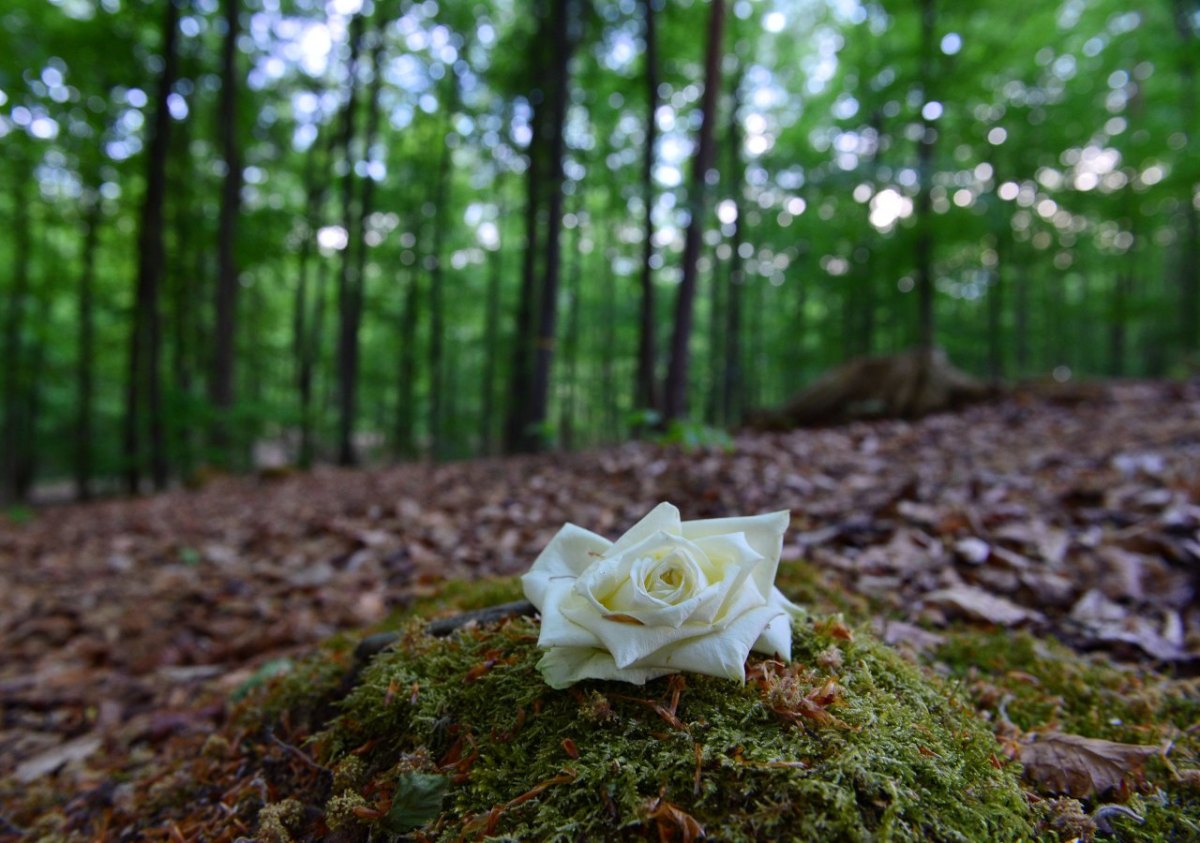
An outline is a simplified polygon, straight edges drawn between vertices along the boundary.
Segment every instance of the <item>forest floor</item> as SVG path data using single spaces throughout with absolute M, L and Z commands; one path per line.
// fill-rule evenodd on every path
M 77 830 L 135 815 L 162 758 L 196 755 L 207 737 L 226 723 L 231 698 L 339 631 L 364 631 L 437 592 L 446 581 L 520 573 L 565 520 L 615 537 L 659 501 L 670 500 L 687 519 L 790 509 L 794 518 L 784 549 L 783 570 L 805 571 L 813 589 L 894 644 L 919 651 L 937 647 L 946 628 L 1016 628 L 1181 678 L 1200 672 L 1200 383 L 1113 385 L 1080 402 L 1014 398 L 916 422 L 882 421 L 828 429 L 734 436 L 731 448 L 684 449 L 642 442 L 578 453 L 355 471 L 324 469 L 269 478 L 222 478 L 198 490 L 38 510 L 24 523 L 0 522 L 0 840 L 30 826 L 43 809 Z M 163 837 L 188 838 L 177 826 Z

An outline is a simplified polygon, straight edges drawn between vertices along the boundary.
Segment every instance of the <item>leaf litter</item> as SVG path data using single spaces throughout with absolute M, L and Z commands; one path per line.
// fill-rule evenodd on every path
M 47 509 L 26 523 L 0 523 L 0 704 L 0 829 L 60 801 L 31 793 L 40 779 L 80 796 L 66 806 L 94 823 L 128 814 L 155 781 L 162 788 L 177 764 L 231 729 L 231 697 L 252 693 L 328 637 L 377 625 L 411 605 L 434 607 L 454 580 L 519 573 L 564 520 L 618 533 L 654 502 L 671 499 L 693 518 L 784 508 L 794 513 L 783 565 L 813 597 L 874 618 L 896 643 L 937 658 L 962 624 L 1011 626 L 1133 663 L 1190 675 L 1200 652 L 1200 385 L 1132 384 L 1111 387 L 1107 399 L 1066 406 L 1028 396 L 915 422 L 882 421 L 814 431 L 737 435 L 731 449 L 681 449 L 640 442 L 575 454 L 354 471 L 328 469 L 267 478 L 218 478 L 199 490 Z M 218 779 L 235 758 L 212 747 L 188 773 Z M 288 777 L 228 797 L 272 802 Z M 1177 720 L 1200 717 L 1186 692 L 1172 711 Z M 1152 729 L 1129 743 L 1156 747 L 1169 729 Z M 272 751 L 300 777 L 316 774 L 279 749 Z M 175 830 L 192 840 L 204 826 L 185 817 Z M 1049 711 L 1022 729 L 1054 728 L 1056 713 Z M 998 701 L 971 693 L 983 714 L 994 713 Z M 1101 739 L 1104 718 L 1075 727 Z M 1194 757 L 1176 771 L 1180 783 L 1194 779 Z

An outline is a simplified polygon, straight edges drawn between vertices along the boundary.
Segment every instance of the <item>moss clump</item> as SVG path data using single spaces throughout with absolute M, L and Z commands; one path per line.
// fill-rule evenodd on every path
M 445 776 L 447 795 L 429 814 L 421 834 L 439 841 L 488 835 L 502 839 L 623 839 L 694 833 L 697 825 L 719 840 L 1015 840 L 1031 838 L 1030 814 L 1013 768 L 997 761 L 998 747 L 987 726 L 946 687 L 865 634 L 852 634 L 837 619 L 796 624 L 792 664 L 752 660 L 747 685 L 696 675 L 660 679 L 642 688 L 621 683 L 587 682 L 566 691 L 549 690 L 537 672 L 536 623 L 522 619 L 491 628 L 466 629 L 445 640 L 428 638 L 414 619 L 395 648 L 378 655 L 342 707 L 342 715 L 315 739 L 324 764 L 336 769 L 352 756 L 366 766 L 362 784 L 334 793 L 325 811 L 344 836 L 355 817 L 360 833 L 408 830 L 390 824 L 402 804 L 407 823 L 413 812 L 407 782 Z

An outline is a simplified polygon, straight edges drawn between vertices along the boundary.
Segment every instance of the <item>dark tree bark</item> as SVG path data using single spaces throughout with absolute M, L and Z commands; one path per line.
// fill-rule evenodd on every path
M 306 187 L 306 204 L 304 232 L 298 255 L 298 278 L 293 319 L 293 351 L 296 364 L 296 383 L 299 407 L 299 429 L 298 464 L 303 468 L 310 468 L 315 457 L 314 426 L 312 398 L 315 368 L 320 355 L 324 313 L 326 261 L 320 261 L 315 290 L 310 294 L 310 278 L 315 236 L 321 225 L 323 208 L 328 192 L 328 184 L 317 173 L 320 166 L 320 146 L 315 139 L 305 158 L 304 182 Z M 326 148 L 326 160 L 332 159 L 334 146 L 332 137 Z M 309 304 L 310 295 L 315 301 L 314 305 Z
M 570 268 L 567 274 L 565 291 L 568 299 L 567 320 L 565 327 L 563 347 L 563 381 L 565 388 L 560 408 L 560 444 L 566 451 L 576 447 L 576 419 L 578 384 L 578 365 L 580 330 L 582 255 L 578 247 L 579 236 L 577 227 L 574 239 L 575 247 L 571 252 Z
M 545 430 L 548 414 L 551 369 L 555 352 L 559 289 L 561 269 L 561 232 L 563 211 L 564 153 L 564 132 L 569 96 L 569 65 L 574 42 L 570 29 L 573 5 L 571 0 L 554 0 L 551 16 L 551 59 L 549 74 L 551 82 L 548 121 L 545 125 L 548 172 L 546 188 L 548 193 L 547 216 L 545 223 L 545 255 L 539 303 L 538 335 L 535 349 L 528 422 L 526 426 L 523 450 L 535 451 L 545 447 Z
M 76 442 L 74 473 L 77 498 L 84 502 L 92 497 L 93 438 L 94 428 L 93 416 L 95 333 L 94 328 L 95 270 L 97 246 L 102 214 L 101 199 L 93 179 L 85 194 L 84 233 L 81 258 L 82 268 L 79 283 L 79 332 L 76 377 L 78 400 L 75 430 Z
M 147 185 L 141 211 L 133 325 L 131 333 L 124 436 L 126 487 L 129 494 L 136 494 L 140 486 L 142 465 L 141 440 L 141 398 L 145 398 L 150 424 L 150 454 L 152 475 L 156 488 L 166 487 L 167 469 L 162 419 L 160 363 L 161 335 L 159 297 L 164 264 L 163 221 L 167 159 L 171 121 L 167 100 L 177 76 L 177 50 L 178 8 L 173 0 L 165 4 L 162 51 L 163 67 L 159 77 L 147 155 Z
M 546 145 L 543 141 L 543 127 L 546 121 L 547 105 L 543 85 L 546 67 L 545 45 L 548 26 L 543 4 L 539 4 L 541 17 L 532 48 L 530 69 L 531 93 L 531 138 L 527 155 L 525 220 L 526 241 L 522 259 L 521 283 L 513 339 L 513 355 L 505 436 L 505 451 L 517 452 L 528 448 L 534 341 L 534 323 L 537 288 L 537 260 L 539 247 L 538 222 L 541 211 Z
M 699 259 L 705 218 L 707 210 L 708 175 L 715 158 L 715 135 L 714 128 L 721 75 L 720 68 L 723 51 L 723 37 L 725 10 L 725 0 L 714 0 L 711 4 L 707 40 L 704 89 L 701 104 L 701 123 L 689 190 L 689 205 L 690 217 L 685 237 L 681 279 L 676 305 L 669 366 L 664 388 L 664 421 L 672 421 L 687 414 L 687 394 L 690 347 Z
M 415 393 L 417 329 L 420 315 L 420 275 L 415 269 L 409 272 L 402 313 L 400 317 L 399 347 L 395 446 L 397 457 L 413 457 L 417 451 L 415 431 Z
M 617 333 L 618 311 L 617 301 L 618 279 L 613 271 L 612 262 L 608 256 L 609 243 L 612 238 L 611 230 L 606 227 L 604 239 L 598 246 L 597 252 L 601 257 L 602 270 L 598 274 L 604 286 L 602 327 L 603 348 L 609 350 L 617 348 Z M 620 420 L 615 369 L 615 354 L 604 353 L 601 360 L 600 391 L 602 399 L 604 438 L 612 440 L 620 437 Z
M 503 274 L 503 253 L 500 242 L 489 256 L 489 270 L 484 317 L 483 365 L 480 388 L 481 393 L 480 442 L 481 452 L 487 456 L 494 452 L 496 427 L 494 418 L 495 406 L 497 363 L 500 351 L 500 337 L 499 333 L 501 294 Z M 498 230 L 502 231 L 506 213 L 506 206 L 502 197 L 498 209 L 497 224 Z M 504 197 L 502 179 L 497 177 L 493 184 L 496 196 Z
M 3 423 L 0 429 L 0 467 L 4 471 L 0 481 L 0 502 L 14 502 L 23 498 L 20 479 L 22 473 L 21 462 L 29 444 L 21 439 L 25 425 L 25 368 L 23 338 L 26 305 L 29 294 L 31 243 L 29 188 L 33 179 L 32 169 L 25 160 L 19 160 L 14 194 L 13 257 L 14 284 L 7 297 L 3 336 L 3 365 L 0 370 L 4 385 L 3 402 Z
M 1005 304 L 1006 292 L 1005 273 L 1008 269 L 1008 238 L 1005 231 L 999 231 L 996 240 L 996 263 L 989 273 L 990 283 L 987 295 L 988 347 L 988 370 L 991 380 L 995 383 L 1002 381 L 1005 375 L 1004 357 L 1003 326 L 1002 322 Z
M 225 32 L 222 51 L 222 79 L 218 110 L 218 125 L 225 171 L 222 183 L 217 248 L 218 271 L 215 292 L 215 307 L 213 369 L 209 385 L 209 397 L 215 417 L 212 441 L 221 464 L 229 465 L 231 442 L 229 415 L 234 402 L 234 372 L 237 331 L 236 324 L 237 297 L 239 284 L 236 248 L 238 218 L 241 202 L 242 170 L 237 127 L 237 97 L 239 82 L 237 64 L 240 0 L 225 0 Z
M 443 399 L 446 391 L 446 368 L 443 362 L 445 339 L 444 278 L 444 236 L 446 230 L 452 157 L 450 141 L 452 111 L 456 98 L 453 92 L 445 106 L 447 113 L 442 149 L 439 156 L 434 189 L 434 212 L 429 280 L 430 330 L 428 356 L 430 379 L 429 430 L 431 455 L 436 461 L 445 458 L 446 405 Z
M 915 265 L 915 283 L 918 307 L 918 347 L 928 350 L 935 346 L 934 297 L 934 281 L 932 271 L 933 249 L 931 188 L 934 155 L 937 133 L 930 120 L 921 114 L 922 135 L 917 148 L 918 191 L 914 209 L 916 218 Z M 920 54 L 920 84 L 924 102 L 929 101 L 934 73 L 933 60 L 936 15 L 935 0 L 920 0 L 921 27 Z
M 645 75 L 647 102 L 645 137 L 642 166 L 642 194 L 645 216 L 643 223 L 643 251 L 640 283 L 641 295 L 640 323 L 635 405 L 639 409 L 657 410 L 659 406 L 656 366 L 657 360 L 655 291 L 653 282 L 654 232 L 652 213 L 655 197 L 653 174 L 657 136 L 656 114 L 659 106 L 659 77 L 655 0 L 643 0 L 645 48 Z
M 349 26 L 350 52 L 347 65 L 347 97 L 342 116 L 341 143 L 346 169 L 343 179 L 341 218 L 347 234 L 347 242 L 342 258 L 338 289 L 339 329 L 337 356 L 339 422 L 338 433 L 338 464 L 351 467 L 358 462 L 353 439 L 357 406 L 359 339 L 358 305 L 360 280 L 356 275 L 355 244 L 361 240 L 360 216 L 356 211 L 353 153 L 358 84 L 359 60 L 363 39 L 364 19 L 361 14 L 353 17 Z
M 738 113 L 740 103 L 738 92 L 741 80 L 735 88 L 729 126 L 729 177 L 733 186 L 732 197 L 737 213 L 732 234 L 725 308 L 724 346 L 724 370 L 721 381 L 721 414 L 725 425 L 736 424 L 741 418 L 745 404 L 745 394 L 742 373 L 742 300 L 745 283 L 744 266 L 741 247 L 744 240 L 742 195 L 744 175 L 744 169 L 741 159 L 742 136 Z

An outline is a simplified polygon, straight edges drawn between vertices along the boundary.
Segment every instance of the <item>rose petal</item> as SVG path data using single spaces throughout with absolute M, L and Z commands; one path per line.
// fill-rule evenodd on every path
M 609 552 L 610 556 L 621 553 L 638 544 L 653 534 L 661 532 L 676 536 L 681 535 L 682 523 L 678 509 L 670 503 L 664 502 L 659 504 L 615 542 Z
M 668 668 L 639 667 L 618 668 L 610 654 L 601 649 L 569 647 L 555 647 L 548 651 L 537 664 L 548 686 L 561 690 L 583 679 L 615 680 L 641 685 L 653 679 L 676 671 Z
M 582 647 L 593 648 L 602 646 L 600 639 L 583 627 L 567 619 L 562 613 L 563 603 L 573 600 L 583 602 L 583 599 L 573 592 L 573 579 L 558 579 L 550 582 L 546 591 L 538 645 L 543 648 L 556 647 Z
M 714 536 L 742 533 L 749 545 L 766 559 L 767 563 L 757 567 L 752 575 L 761 593 L 768 594 L 773 586 L 782 549 L 783 537 L 790 524 L 790 511 L 785 510 L 756 516 L 747 516 L 711 519 L 684 522 L 682 526 L 682 536 L 693 541 Z
M 684 624 L 679 627 L 643 625 L 624 616 L 608 619 L 597 613 L 592 605 L 578 605 L 566 600 L 562 605 L 562 612 L 567 619 L 583 627 L 598 637 L 612 656 L 618 668 L 625 668 L 665 647 L 689 638 L 712 633 L 713 627 L 706 624 Z
M 527 599 L 539 609 L 543 609 L 546 591 L 551 580 L 563 577 L 576 578 L 611 547 L 611 541 L 570 523 L 563 526 L 533 563 L 530 569 L 522 578 L 523 589 Z
M 640 560 L 664 548 L 682 552 L 699 562 L 705 554 L 698 546 L 675 535 L 659 532 L 647 537 L 621 554 L 601 561 L 588 570 L 577 582 L 576 591 L 588 598 L 599 615 L 620 614 L 635 618 L 646 626 L 666 626 L 677 627 L 688 620 L 697 608 L 714 598 L 718 591 L 708 586 L 692 597 L 673 605 L 640 591 L 630 579 Z
M 786 617 L 778 607 L 762 606 L 743 614 L 723 629 L 708 635 L 692 638 L 646 659 L 635 667 L 668 668 L 673 671 L 687 671 L 745 681 L 745 662 L 753 644 L 776 617 Z
M 792 634 L 790 617 L 785 613 L 775 616 L 759 636 L 752 648 L 754 652 L 770 656 L 776 656 L 784 661 L 790 661 L 791 655 Z

